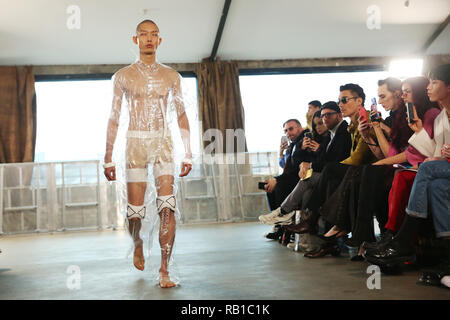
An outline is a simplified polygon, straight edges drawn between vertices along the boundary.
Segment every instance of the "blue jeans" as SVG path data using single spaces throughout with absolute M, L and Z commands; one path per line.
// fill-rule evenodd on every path
M 428 217 L 428 201 L 430 205 L 437 237 L 450 237 L 450 163 L 446 161 L 431 161 L 426 162 L 421 165 L 415 178 L 406 210 L 407 214 L 415 217 L 424 218 Z

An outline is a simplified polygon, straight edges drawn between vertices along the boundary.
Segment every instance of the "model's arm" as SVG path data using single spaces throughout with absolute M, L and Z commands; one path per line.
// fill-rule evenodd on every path
M 185 149 L 185 157 L 189 159 L 193 158 L 192 157 L 191 149 L 190 144 L 190 128 L 188 119 L 186 113 L 183 113 L 182 115 L 178 117 L 178 125 L 180 129 L 182 139 Z
M 177 115 L 178 123 L 180 130 L 182 140 L 184 145 L 185 151 L 185 157 L 182 163 L 182 167 L 180 177 L 185 176 L 189 173 L 192 167 L 192 155 L 190 143 L 190 128 L 188 119 L 185 111 L 182 93 L 181 84 L 181 77 L 178 73 L 173 88 L 173 95 L 174 103 Z
M 122 102 L 123 90 L 119 82 L 120 82 L 116 75 L 113 80 L 114 86 L 112 106 L 110 117 L 108 121 L 107 129 L 107 133 L 106 150 L 104 160 L 105 164 L 112 162 L 112 156 L 114 143 L 117 135 L 118 128 Z M 110 167 L 105 169 L 105 175 L 108 180 L 115 180 L 115 167 Z

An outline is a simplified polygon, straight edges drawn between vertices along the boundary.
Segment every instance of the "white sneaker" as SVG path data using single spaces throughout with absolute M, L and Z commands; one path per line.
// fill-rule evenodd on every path
M 266 221 L 267 221 L 281 214 L 281 209 L 280 207 L 274 210 L 270 213 L 265 215 L 261 215 L 258 217 L 261 222 L 266 223 Z
M 444 276 L 441 280 L 441 284 L 447 287 L 448 288 L 450 288 L 450 276 Z
M 295 211 L 282 215 L 281 214 L 281 210 L 279 214 L 280 215 L 274 216 L 269 217 L 265 219 L 264 219 L 263 223 L 270 225 L 278 224 L 279 225 L 284 225 L 291 224 L 292 222 L 292 218 L 295 214 Z

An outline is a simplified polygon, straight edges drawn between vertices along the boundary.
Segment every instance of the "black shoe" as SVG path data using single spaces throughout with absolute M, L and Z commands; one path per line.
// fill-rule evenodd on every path
M 278 231 L 274 232 L 270 232 L 264 235 L 265 238 L 271 240 L 279 240 L 279 239 L 282 235 L 282 233 Z
M 337 239 L 342 238 L 347 238 L 347 233 L 343 231 L 339 231 L 331 236 L 327 237 L 326 236 L 321 234 L 317 235 L 319 238 L 327 242 L 335 242 Z
M 368 249 L 372 250 L 378 248 L 376 247 L 381 247 L 385 245 L 385 244 L 389 242 L 394 238 L 395 234 L 393 231 L 387 229 L 384 233 L 382 233 L 379 241 L 375 242 L 363 242 L 362 245 L 365 250 L 369 250 Z
M 423 272 L 426 273 L 434 273 L 442 275 L 441 277 L 443 277 L 447 275 L 450 275 L 450 261 L 447 260 L 442 262 L 436 266 L 429 268 L 427 268 L 423 269 Z
M 376 265 L 393 265 L 400 264 L 406 262 L 415 262 L 416 258 L 414 249 L 411 245 L 400 243 L 398 240 L 394 239 L 393 240 L 384 245 L 383 247 L 371 250 L 366 250 L 363 254 L 363 256 L 367 261 Z
M 431 268 L 429 268 L 424 270 L 422 275 L 417 284 L 423 285 L 443 287 L 449 289 L 450 289 L 450 288 L 444 285 L 443 285 L 441 281 L 443 277 L 448 276 L 450 276 L 450 261 L 445 261 L 435 267 Z

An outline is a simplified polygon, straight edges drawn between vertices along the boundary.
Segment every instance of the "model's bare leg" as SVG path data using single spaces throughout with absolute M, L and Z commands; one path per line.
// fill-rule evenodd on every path
M 175 198 L 173 195 L 173 189 L 174 177 L 170 175 L 164 175 L 156 178 L 156 183 L 158 194 L 157 204 L 158 208 L 158 213 L 160 217 L 160 222 L 159 239 L 161 250 L 161 266 L 159 270 L 160 286 L 163 288 L 175 287 L 175 283 L 170 279 L 168 269 L 170 259 L 172 252 L 175 236 L 175 232 L 176 222 L 174 213 L 175 207 Z
M 134 250 L 133 263 L 135 267 L 139 270 L 143 271 L 145 266 L 145 261 L 143 253 L 143 241 L 140 237 L 139 233 L 141 228 L 141 218 L 129 218 L 128 221 L 128 227 L 129 231 L 134 243 Z M 138 207 L 143 206 L 144 202 L 144 198 L 146 189 L 146 182 L 134 182 L 132 183 L 127 183 L 127 189 L 128 201 L 129 205 Z M 128 208 L 129 212 L 133 209 Z M 142 213 L 145 215 L 145 212 Z

